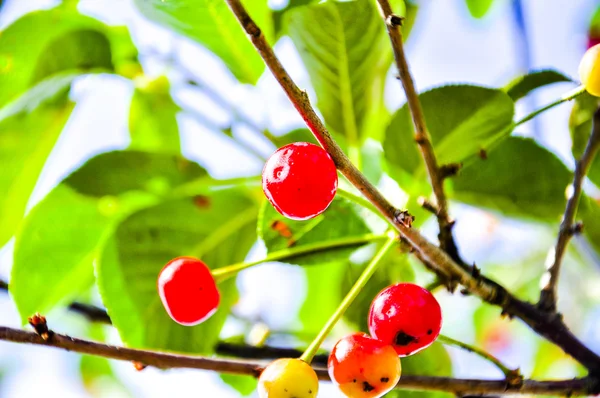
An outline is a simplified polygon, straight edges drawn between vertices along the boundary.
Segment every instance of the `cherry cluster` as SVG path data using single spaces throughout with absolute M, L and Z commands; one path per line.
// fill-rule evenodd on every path
M 395 387 L 401 375 L 400 357 L 409 356 L 431 345 L 439 335 L 442 323 L 442 316 L 439 304 L 430 292 L 417 285 L 409 283 L 399 283 L 386 288 L 375 297 L 370 308 L 368 323 L 370 335 L 363 333 L 353 333 L 342 338 L 334 346 L 328 361 L 328 370 L 330 378 L 346 396 L 354 398 L 367 398 L 380 397 Z M 338 181 L 336 165 L 328 153 L 320 147 L 309 143 L 297 142 L 278 149 L 267 161 L 263 171 L 262 182 L 264 193 L 276 210 L 286 217 L 295 220 L 308 220 L 324 212 L 332 202 L 337 192 Z M 161 271 L 158 278 L 158 289 L 161 300 L 167 312 L 174 321 L 187 326 L 199 324 L 209 318 L 218 308 L 220 297 L 213 274 L 204 262 L 190 257 L 179 257 L 170 261 Z M 261 398 L 315 398 L 318 391 L 318 377 L 309 364 L 311 355 L 297 359 L 291 358 L 278 359 L 267 366 L 260 376 L 258 390 Z M 588 49 L 579 66 L 579 74 L 584 88 L 592 95 L 600 96 L 600 43 Z
M 379 397 L 391 390 L 398 382 L 401 372 L 400 357 L 411 355 L 429 346 L 438 337 L 441 327 L 441 310 L 439 304 L 430 292 L 414 284 L 399 283 L 383 290 L 373 301 L 368 318 L 370 336 L 364 333 L 355 333 L 342 338 L 335 345 L 328 360 L 328 370 L 331 379 L 347 397 Z M 265 195 L 277 211 L 286 217 L 296 220 L 308 220 L 324 212 L 334 199 L 338 182 L 336 167 L 329 154 L 319 146 L 307 143 L 299 142 L 287 145 L 276 151 L 267 162 L 263 171 L 263 188 Z M 158 291 L 167 312 L 174 321 L 187 326 L 199 324 L 209 318 L 217 309 L 220 299 L 215 280 L 209 268 L 200 260 L 189 257 L 178 257 L 169 262 L 158 275 Z M 264 398 L 315 397 L 318 391 L 318 378 L 308 363 L 301 359 L 283 358 L 273 362 L 262 372 L 259 383 L 259 395 Z

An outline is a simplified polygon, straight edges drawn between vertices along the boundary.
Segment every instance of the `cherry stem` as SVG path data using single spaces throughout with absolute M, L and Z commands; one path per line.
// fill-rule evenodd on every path
M 517 376 L 521 376 L 518 369 L 515 370 L 511 369 L 502 363 L 501 361 L 491 354 L 479 348 L 478 348 L 444 335 L 438 335 L 438 341 L 443 344 L 458 347 L 462 349 L 473 353 L 489 361 L 495 365 L 507 378 Z
M 390 233 L 387 240 L 375 255 L 340 304 L 336 310 L 331 316 L 318 334 L 301 356 L 300 359 L 310 364 L 325 339 L 331 331 L 337 322 L 350 306 L 356 298 L 376 270 L 378 265 L 386 254 L 398 240 L 394 233 Z
M 262 263 L 283 260 L 317 252 L 325 251 L 347 247 L 351 247 L 382 240 L 389 238 L 388 234 L 375 234 L 371 233 L 362 235 L 348 237 L 322 242 L 318 242 L 280 250 L 272 252 L 265 257 L 255 261 L 247 262 L 243 262 L 219 268 L 212 270 L 212 274 L 217 282 L 221 282 L 235 275 L 241 271 Z
M 517 127 L 531 120 L 540 114 L 548 110 L 565 102 L 571 101 L 586 91 L 584 86 L 580 85 L 574 89 L 567 92 L 560 97 L 556 100 L 541 108 L 534 111 L 515 122 L 509 127 L 511 131 Z

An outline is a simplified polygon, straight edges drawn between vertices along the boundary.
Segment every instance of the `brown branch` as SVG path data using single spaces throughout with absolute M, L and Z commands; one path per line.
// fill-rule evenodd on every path
M 278 59 L 259 28 L 251 18 L 239 0 L 226 0 L 229 7 L 270 70 L 294 106 L 317 139 L 328 152 L 341 172 L 378 210 L 395 228 L 406 242 L 412 247 L 416 254 L 438 271 L 448 275 L 466 288 L 469 292 L 478 296 L 485 301 L 503 308 L 503 313 L 520 318 L 536 332 L 557 345 L 587 368 L 592 374 L 600 374 L 600 357 L 578 340 L 563 323 L 561 318 L 540 311 L 532 304 L 519 300 L 497 283 L 480 275 L 474 267 L 468 269 L 455 261 L 444 251 L 425 239 L 417 230 L 411 229 L 407 213 L 394 208 L 351 162 L 332 138 L 313 109 L 306 93 L 298 88 Z
M 134 349 L 105 344 L 54 333 L 47 341 L 35 333 L 7 327 L 0 327 L 0 340 L 51 347 L 83 354 L 93 355 L 118 360 L 131 361 L 143 366 L 151 366 L 163 369 L 185 368 L 216 371 L 222 373 L 245 375 L 258 377 L 264 367 L 264 363 L 209 358 L 198 356 L 181 355 Z M 558 381 L 541 381 L 525 380 L 520 386 L 511 386 L 505 381 L 465 379 L 457 379 L 441 377 L 415 376 L 403 376 L 398 384 L 397 388 L 404 389 L 453 392 L 458 395 L 521 394 L 582 396 L 599 392 L 595 379 L 587 378 Z M 328 381 L 329 377 L 326 368 L 315 368 L 320 380 Z
M 415 129 L 415 138 L 425 164 L 436 200 L 436 212 L 439 228 L 439 239 L 440 245 L 450 256 L 457 263 L 464 265 L 459 255 L 458 250 L 452 234 L 453 221 L 449 215 L 448 208 L 448 203 L 444 189 L 444 182 L 445 178 L 456 173 L 460 167 L 458 164 L 440 166 L 437 161 L 431 140 L 425 121 L 423 110 L 410 71 L 404 50 L 401 30 L 402 18 L 395 16 L 388 0 L 377 0 L 380 12 L 385 22 L 393 50 L 396 65 L 399 75 L 398 75 L 404 89 Z
M 544 285 L 541 291 L 538 306 L 543 311 L 555 312 L 557 303 L 557 287 L 562 261 L 568 244 L 572 236 L 581 229 L 581 225 L 575 224 L 575 217 L 582 193 L 582 189 L 583 181 L 600 147 L 600 107 L 594 115 L 593 126 L 591 134 L 583 154 L 576 164 L 572 186 L 572 192 L 568 200 L 555 247 L 553 261 L 548 268 L 547 272 L 543 277 L 548 280 Z

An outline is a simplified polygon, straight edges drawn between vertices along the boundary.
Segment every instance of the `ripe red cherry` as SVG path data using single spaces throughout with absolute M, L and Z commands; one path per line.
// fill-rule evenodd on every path
M 213 277 L 205 263 L 197 259 L 189 257 L 177 257 L 166 264 L 159 274 L 158 281 L 158 293 L 167 312 L 174 321 L 185 326 L 192 326 L 200 323 L 209 318 L 217 309 L 220 299 L 220 295 Z
M 320 214 L 327 209 L 336 194 L 338 181 L 337 173 L 335 165 L 329 154 L 319 146 L 304 142 L 297 142 L 285 146 L 277 150 L 268 160 L 265 165 L 262 176 L 263 189 L 267 198 L 279 213 L 291 219 L 298 220 L 304 220 L 312 218 Z
M 354 333 L 339 340 L 334 347 L 329 357 L 328 364 L 328 371 L 331 379 L 347 397 L 358 398 L 369 398 L 380 397 L 394 388 L 400 378 L 401 372 L 401 364 L 396 352 L 393 347 L 380 341 L 374 339 L 363 333 Z
M 442 323 L 441 309 L 435 297 L 427 290 L 417 285 L 408 283 L 400 283 L 388 287 L 379 293 L 372 303 L 368 319 L 370 332 L 373 337 L 393 346 L 400 357 L 413 354 L 431 345 L 439 335 Z

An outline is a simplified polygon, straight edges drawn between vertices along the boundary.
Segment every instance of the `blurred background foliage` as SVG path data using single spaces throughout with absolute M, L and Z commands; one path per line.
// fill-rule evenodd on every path
M 0 211 L 0 276 L 10 281 L 10 296 L 0 296 L 0 324 L 19 326 L 34 312 L 47 313 L 52 327 L 65 333 L 142 348 L 213 355 L 219 341 L 256 344 L 255 332 L 268 325 L 270 333 L 264 344 L 303 349 L 329 317 L 375 250 L 376 243 L 301 256 L 280 264 L 264 264 L 220 285 L 223 300 L 218 312 L 206 323 L 189 329 L 175 324 L 166 316 L 155 290 L 156 277 L 165 262 L 178 255 L 197 255 L 214 268 L 257 258 L 283 248 L 383 232 L 385 225 L 366 209 L 341 194 L 325 214 L 304 223 L 285 220 L 263 199 L 258 181 L 263 160 L 277 147 L 290 142 L 312 140 L 222 0 L 38 1 L 0 0 Z M 554 243 L 574 162 L 584 148 L 598 100 L 586 94 L 515 130 L 515 120 L 576 86 L 575 67 L 585 48 L 600 41 L 600 6 L 594 1 L 572 1 L 561 23 L 556 22 L 564 7 L 558 0 L 542 6 L 520 0 L 456 0 L 445 3 L 395 0 L 395 12 L 404 16 L 405 37 L 436 154 L 441 163 L 460 162 L 465 166 L 447 185 L 459 245 L 465 257 L 524 299 L 536 300 L 548 250 Z M 354 162 L 400 207 L 407 207 L 416 217 L 416 225 L 435 240 L 435 222 L 417 204 L 417 197 L 432 195 L 414 139 L 412 121 L 391 65 L 392 54 L 381 18 L 372 1 L 246 0 L 245 5 L 300 86 L 307 89 L 329 129 Z M 198 372 L 145 370 L 139 374 L 128 364 L 4 344 L 0 346 L 0 396 L 30 396 L 38 388 L 71 396 L 159 396 L 201 388 L 207 396 L 252 396 L 254 379 Z M 500 318 L 500 311 L 471 297 L 437 291 L 446 316 L 443 333 L 489 351 L 529 377 L 568 379 L 584 371 L 555 347 L 532 334 L 523 324 Z M 600 159 L 591 168 L 578 218 L 585 223 L 585 233 L 570 246 L 560 286 L 560 308 L 572 330 L 594 349 L 600 351 L 600 339 L 593 329 L 599 318 Z M 333 338 L 351 330 L 364 329 L 370 299 L 383 287 L 396 281 L 432 282 L 433 277 L 399 246 L 387 258 L 335 331 Z M 438 343 L 403 362 L 403 374 L 501 378 L 496 368 L 472 355 Z M 65 310 L 72 299 L 107 307 L 115 328 L 90 324 Z M 387 396 L 443 397 L 443 393 L 393 392 Z M 546 33 L 550 30 L 562 33 L 560 45 Z M 323 396 L 338 396 L 330 386 L 323 386 Z

